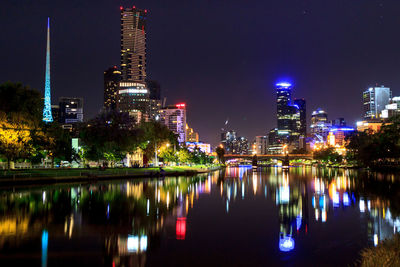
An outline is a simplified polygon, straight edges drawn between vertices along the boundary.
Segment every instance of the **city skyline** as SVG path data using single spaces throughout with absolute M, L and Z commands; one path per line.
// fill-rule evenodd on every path
M 174 1 L 165 6 L 154 2 L 134 1 L 123 1 L 119 3 L 91 2 L 78 5 L 74 2 L 67 4 L 54 4 L 46 1 L 38 4 L 5 4 L 6 15 L 2 16 L 7 42 L 2 42 L 0 50 L 6 60 L 1 71 L 3 80 L 21 81 L 43 92 L 44 26 L 49 15 L 52 19 L 52 98 L 53 102 L 61 96 L 82 96 L 85 100 L 85 118 L 92 118 L 99 112 L 103 102 L 103 70 L 119 63 L 119 6 L 134 6 L 149 10 L 147 36 L 149 60 L 148 77 L 159 81 L 168 103 L 187 102 L 189 124 L 200 134 L 200 140 L 216 144 L 225 121 L 229 117 L 229 128 L 238 130 L 250 139 L 257 135 L 262 135 L 275 126 L 275 82 L 289 76 L 297 95 L 307 99 L 308 121 L 310 125 L 310 111 L 320 107 L 327 111 L 330 118 L 343 117 L 351 125 L 362 118 L 362 92 L 377 83 L 392 88 L 394 97 L 399 94 L 400 79 L 396 74 L 400 66 L 396 59 L 399 40 L 389 32 L 399 25 L 394 19 L 393 11 L 398 4 L 374 5 L 371 0 L 361 5 L 346 3 L 347 7 L 354 10 L 359 23 L 338 4 L 330 3 L 325 7 L 318 4 L 294 5 L 282 10 L 279 3 L 256 3 L 251 7 L 244 7 L 252 10 L 252 16 L 238 13 L 241 7 L 237 1 L 226 4 L 217 3 L 182 5 Z M 197 20 L 206 12 L 215 27 L 205 27 Z M 319 13 L 325 16 L 321 26 L 312 26 Z M 287 19 L 281 25 L 273 27 L 273 20 L 280 16 Z M 168 18 L 175 34 L 162 22 Z M 340 22 L 333 16 L 336 11 L 342 17 Z M 208 33 L 206 41 L 194 35 L 203 35 Z M 338 38 L 330 39 L 325 37 L 331 34 Z M 83 12 L 87 12 L 87 17 L 78 17 Z M 237 37 L 244 40 L 234 43 Z M 264 11 L 267 6 L 273 11 Z M 382 38 L 390 41 L 379 42 Z M 180 25 L 177 21 L 187 21 Z M 354 31 L 360 38 L 353 36 Z M 289 42 L 295 37 L 296 42 Z M 238 21 L 230 19 L 238 17 Z

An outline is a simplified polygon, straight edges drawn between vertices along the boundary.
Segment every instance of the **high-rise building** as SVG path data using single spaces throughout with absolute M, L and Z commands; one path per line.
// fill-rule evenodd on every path
M 379 118 L 380 118 L 382 112 L 389 103 L 392 94 L 390 88 L 382 86 L 378 87 L 377 85 L 376 87 L 372 87 L 363 92 L 363 98 L 364 118 L 368 119 Z
M 134 6 L 131 8 L 120 8 L 121 12 L 121 80 L 119 86 L 117 106 L 117 110 L 128 113 L 128 114 L 136 119 L 137 123 L 143 120 L 148 120 L 150 116 L 150 93 L 146 85 L 146 18 L 147 10 L 140 10 Z
M 306 106 L 306 102 L 304 98 L 300 98 L 302 99 L 295 99 L 294 102 L 294 106 L 295 106 L 299 109 L 300 113 L 300 117 L 299 122 L 300 124 L 299 129 L 299 133 L 300 135 L 305 137 L 307 134 L 307 123 Z
M 146 85 L 149 91 L 149 105 L 150 103 L 149 111 L 149 115 L 150 119 L 157 120 L 159 119 L 159 113 L 162 107 L 161 94 L 161 88 L 160 84 L 156 81 L 147 79 L 146 81 Z
M 104 71 L 104 109 L 109 110 L 115 110 L 117 105 L 117 98 L 119 89 L 119 85 L 121 78 L 121 71 L 115 66 Z
M 256 136 L 255 139 L 255 151 L 257 155 L 263 155 L 267 154 L 268 144 L 268 138 L 265 136 Z
M 120 7 L 121 13 L 121 63 L 122 81 L 129 81 L 141 83 L 145 83 L 146 75 L 146 20 L 147 10 L 137 9 L 135 6 L 126 8 Z
M 183 103 L 179 103 L 181 104 L 171 105 L 161 109 L 160 112 L 160 122 L 168 127 L 168 129 L 175 133 L 177 135 L 179 143 L 185 143 L 186 141 L 186 105 Z
M 391 117 L 400 115 L 400 97 L 393 97 L 388 105 L 386 105 L 384 110 L 382 110 L 381 114 L 381 118 L 383 119 L 387 119 Z
M 286 144 L 291 143 L 297 143 L 295 146 L 298 147 L 298 142 L 298 138 L 300 134 L 300 128 L 301 124 L 300 119 L 300 108 L 297 106 L 292 104 L 291 95 L 291 90 L 292 86 L 290 83 L 282 82 L 277 84 L 276 83 L 277 97 L 277 121 L 278 135 L 280 135 L 280 139 Z
M 194 128 L 190 128 L 187 123 L 186 126 L 186 138 L 187 142 L 191 142 L 198 143 L 199 141 L 199 134 L 192 129 Z
M 52 122 L 53 122 L 53 119 L 51 109 L 51 96 L 50 75 L 50 21 L 48 17 L 47 30 L 47 40 L 46 55 L 46 59 L 45 80 L 45 96 L 44 100 L 43 117 L 43 121 L 47 123 Z
M 129 114 L 129 116 L 134 117 L 137 123 L 143 120 L 146 121 L 148 120 L 150 111 L 149 96 L 150 95 L 149 91 L 146 87 L 145 84 L 133 82 L 127 82 L 121 81 L 119 85 L 117 108 L 120 112 L 124 112 Z
M 59 122 L 62 124 L 71 124 L 79 122 L 83 122 L 83 98 L 69 97 L 61 97 L 59 100 Z
M 58 122 L 60 121 L 59 117 L 60 109 L 59 105 L 51 105 L 52 114 L 53 120 L 54 122 Z
M 328 122 L 328 114 L 323 110 L 319 108 L 318 109 L 312 112 L 311 121 L 311 133 L 319 136 L 325 139 L 328 134 L 331 123 Z

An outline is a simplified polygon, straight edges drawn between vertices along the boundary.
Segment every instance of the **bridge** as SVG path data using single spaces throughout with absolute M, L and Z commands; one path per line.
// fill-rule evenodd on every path
M 260 161 L 269 159 L 273 160 L 274 159 L 283 161 L 286 157 L 286 155 L 284 154 L 267 154 L 261 155 L 257 154 L 257 160 Z M 230 154 L 225 154 L 224 157 L 225 160 L 238 159 L 248 160 L 252 160 L 254 156 L 255 155 L 250 154 L 250 155 Z M 306 159 L 310 160 L 314 158 L 312 154 L 288 154 L 290 160 L 297 159 Z

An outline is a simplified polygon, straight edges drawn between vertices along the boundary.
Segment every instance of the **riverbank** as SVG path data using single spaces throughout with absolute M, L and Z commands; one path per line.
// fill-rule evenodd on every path
M 385 240 L 376 247 L 365 249 L 361 254 L 362 257 L 361 262 L 361 266 L 369 267 L 392 266 L 400 266 L 400 234 L 396 234 L 390 239 Z
M 49 184 L 67 182 L 95 181 L 100 180 L 106 180 L 126 178 L 140 178 L 172 176 L 193 175 L 201 173 L 205 173 L 221 169 L 222 165 L 197 165 L 193 166 L 183 166 L 163 167 L 162 169 L 154 167 L 148 168 L 108 168 L 103 170 L 99 169 L 28 169 L 20 170 L 0 171 L 0 185 L 18 185 L 41 184 Z

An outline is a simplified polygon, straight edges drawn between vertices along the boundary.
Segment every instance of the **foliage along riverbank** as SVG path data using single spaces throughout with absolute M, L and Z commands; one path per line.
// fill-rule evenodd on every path
M 364 250 L 361 254 L 361 266 L 366 267 L 396 266 L 400 266 L 400 234 L 396 234 L 393 238 L 385 240 L 376 247 L 369 248 Z
M 80 181 L 92 181 L 113 179 L 122 178 L 133 178 L 160 177 L 169 176 L 192 175 L 209 172 L 221 169 L 222 165 L 195 165 L 193 166 L 177 166 L 158 168 L 159 167 L 143 168 L 119 168 L 97 169 L 33 169 L 6 171 L 0 172 L 0 185 L 12 185 L 16 184 L 20 185 L 29 184 L 41 184 Z

